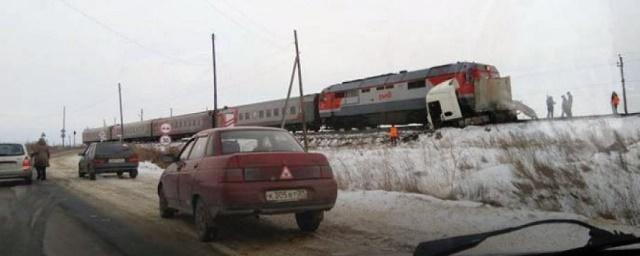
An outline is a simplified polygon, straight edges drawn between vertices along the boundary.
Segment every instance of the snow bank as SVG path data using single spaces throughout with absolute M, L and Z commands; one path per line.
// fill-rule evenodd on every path
M 344 147 L 320 147 L 315 150 L 324 153 L 329 158 L 341 188 L 355 190 L 381 190 L 420 193 L 444 199 L 467 200 L 514 208 L 524 208 L 575 213 L 591 217 L 616 219 L 628 224 L 640 224 L 640 199 L 634 195 L 640 195 L 640 117 L 611 118 L 546 121 L 457 129 L 442 129 L 435 136 L 421 135 L 418 140 L 395 147 L 364 145 Z
M 149 176 L 154 178 L 159 179 L 161 175 L 164 170 L 155 164 L 148 161 L 144 161 L 139 163 L 138 170 L 139 174 L 142 175 Z

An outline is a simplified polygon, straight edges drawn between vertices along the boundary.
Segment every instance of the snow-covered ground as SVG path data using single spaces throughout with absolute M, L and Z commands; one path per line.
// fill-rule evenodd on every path
M 418 140 L 394 147 L 375 145 L 336 147 L 319 147 L 313 150 L 326 154 L 330 160 L 340 187 L 349 190 L 379 190 L 409 192 L 430 195 L 441 199 L 474 201 L 502 207 L 576 213 L 592 218 L 614 219 L 623 223 L 638 225 L 640 221 L 640 166 L 640 117 L 635 116 L 624 118 L 607 118 L 558 121 L 545 121 L 459 129 L 442 129 L 434 135 L 421 135 Z
M 592 219 L 576 214 L 528 209 L 511 209 L 468 200 L 443 200 L 429 195 L 378 190 L 371 186 L 370 190 L 340 190 L 335 207 L 325 215 L 325 219 L 319 230 L 311 235 L 299 233 L 292 215 L 263 216 L 259 219 L 250 218 L 224 221 L 221 227 L 222 239 L 210 245 L 240 255 L 410 255 L 417 244 L 424 241 L 459 235 L 488 231 L 523 224 L 531 221 L 552 218 L 565 218 L 585 220 L 604 228 L 639 234 L 640 229 L 632 226 L 619 225 L 613 222 Z M 104 207 L 129 219 L 132 223 L 145 227 L 159 227 L 174 236 L 195 238 L 192 222 L 188 221 L 165 220 L 158 217 L 156 188 L 162 169 L 149 162 L 141 162 L 138 179 L 118 178 L 114 175 L 102 175 L 95 181 L 77 177 L 77 156 L 73 154 L 53 158 L 50 173 L 53 181 L 89 199 L 99 207 Z M 588 237 L 585 229 L 567 225 L 543 226 L 488 240 L 477 248 L 464 254 L 505 253 L 557 250 L 584 245 Z M 499 166 L 484 173 L 494 172 L 499 173 L 508 168 Z M 478 175 L 486 182 L 493 179 L 484 175 Z M 334 165 L 337 174 L 343 171 Z M 409 145 L 393 149 L 405 148 L 409 151 Z M 358 158 L 370 158 L 374 156 L 362 156 Z

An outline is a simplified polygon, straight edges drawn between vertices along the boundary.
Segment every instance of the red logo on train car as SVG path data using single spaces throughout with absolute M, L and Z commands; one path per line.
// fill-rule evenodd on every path
M 380 100 L 391 99 L 392 97 L 392 92 L 390 91 L 386 91 L 388 92 L 385 92 L 378 94 L 378 99 Z

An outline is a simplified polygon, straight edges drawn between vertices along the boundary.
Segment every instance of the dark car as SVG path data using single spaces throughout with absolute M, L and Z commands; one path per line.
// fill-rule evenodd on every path
M 272 128 L 252 127 L 210 129 L 198 133 L 186 143 L 180 154 L 162 175 L 158 187 L 160 215 L 166 218 L 173 216 L 177 211 L 193 214 L 199 239 L 204 242 L 213 239 L 217 234 L 215 219 L 220 216 L 227 216 L 271 214 L 294 214 L 298 227 L 303 231 L 315 231 L 324 217 L 324 212 L 333 208 L 337 195 L 337 185 L 327 158 L 320 153 L 306 153 L 293 136 L 285 130 Z
M 91 180 L 95 180 L 96 174 L 107 173 L 115 173 L 120 177 L 122 177 L 123 173 L 127 172 L 131 178 L 136 178 L 138 174 L 138 157 L 130 144 L 119 142 L 100 142 L 98 143 L 91 143 L 84 152 L 79 154 L 82 157 L 79 162 L 79 167 L 78 171 L 79 177 L 83 177 L 88 174 Z

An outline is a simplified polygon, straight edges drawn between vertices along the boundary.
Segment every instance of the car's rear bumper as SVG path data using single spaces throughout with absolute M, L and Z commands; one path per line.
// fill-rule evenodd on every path
M 137 164 L 104 164 L 106 165 L 96 166 L 95 165 L 94 169 L 96 173 L 109 173 L 126 172 L 135 171 L 139 168 Z
M 212 204 L 212 212 L 216 212 L 219 215 L 241 215 L 264 214 L 274 214 L 295 213 L 307 211 L 318 210 L 326 211 L 332 209 L 335 203 L 337 196 L 337 185 L 334 179 L 312 179 L 310 180 L 302 180 L 278 182 L 257 182 L 235 183 L 225 183 L 221 188 L 221 197 L 218 201 L 222 203 L 216 206 Z M 279 190 L 288 190 L 290 189 L 303 189 L 307 190 L 307 199 L 298 201 L 288 202 L 275 202 L 267 201 L 266 196 L 266 191 Z
M 328 204 L 306 205 L 291 206 L 287 206 L 269 207 L 271 206 L 262 207 L 257 205 L 253 207 L 243 208 L 237 209 L 222 209 L 217 213 L 222 216 L 233 215 L 249 215 L 264 214 L 268 215 L 273 214 L 278 214 L 295 213 L 309 211 L 327 211 L 333 208 L 335 203 L 326 203 Z
M 0 171 L 0 179 L 24 179 L 33 177 L 33 172 L 32 168 L 27 170 L 4 170 Z

